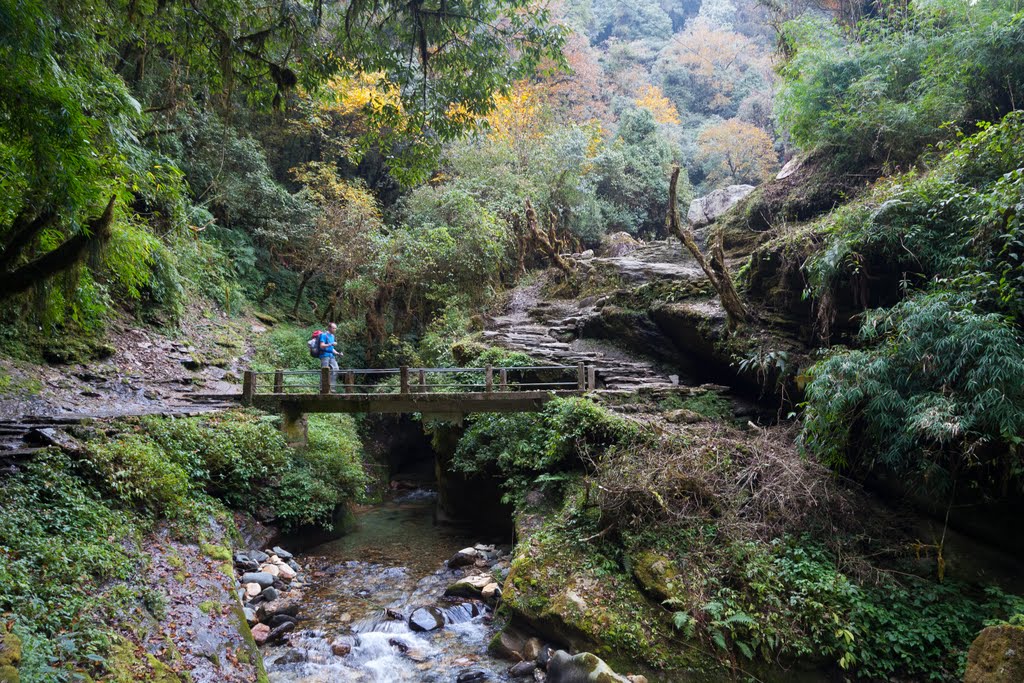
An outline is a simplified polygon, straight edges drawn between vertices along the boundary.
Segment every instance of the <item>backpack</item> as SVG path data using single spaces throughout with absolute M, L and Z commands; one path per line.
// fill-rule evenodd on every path
M 320 338 L 322 334 L 322 330 L 316 330 L 307 343 L 311 357 L 319 358 L 321 354 L 320 342 Z

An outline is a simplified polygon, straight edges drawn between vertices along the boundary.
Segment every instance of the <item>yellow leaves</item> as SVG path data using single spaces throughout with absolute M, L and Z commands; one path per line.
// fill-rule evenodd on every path
M 523 82 L 518 82 L 509 95 L 494 94 L 494 110 L 484 118 L 489 128 L 488 138 L 492 141 L 513 144 L 543 138 L 543 123 L 544 101 L 539 87 Z
M 678 111 L 674 103 L 666 97 L 659 86 L 649 85 L 642 89 L 640 95 L 635 101 L 638 107 L 644 108 L 651 112 L 657 122 L 661 124 L 677 124 L 681 123 Z
M 401 114 L 404 110 L 398 86 L 388 80 L 385 74 L 378 72 L 370 73 L 345 73 L 334 76 L 325 85 L 319 103 L 321 109 L 343 116 L 349 116 L 361 114 L 380 114 L 386 111 Z
M 477 118 L 464 103 L 456 102 L 451 102 L 448 107 L 445 114 L 446 118 L 453 123 L 467 126 L 475 122 Z

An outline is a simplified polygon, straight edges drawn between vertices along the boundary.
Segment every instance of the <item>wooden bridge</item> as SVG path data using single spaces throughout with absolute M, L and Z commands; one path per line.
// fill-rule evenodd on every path
M 579 395 L 596 388 L 595 368 L 581 363 L 574 366 L 447 368 L 429 368 L 343 369 L 336 371 L 325 368 L 310 371 L 278 370 L 270 372 L 245 371 L 243 378 L 242 403 L 271 412 L 282 412 L 285 417 L 285 431 L 301 439 L 296 430 L 301 426 L 305 432 L 303 416 L 308 413 L 422 413 L 428 418 L 460 421 L 465 414 L 487 412 L 526 412 L 539 410 L 553 397 Z

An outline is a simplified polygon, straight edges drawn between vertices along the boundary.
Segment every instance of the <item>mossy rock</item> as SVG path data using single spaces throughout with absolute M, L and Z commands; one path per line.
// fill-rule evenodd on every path
M 112 673 L 111 683 L 131 683 L 142 680 L 152 683 L 184 683 L 190 679 L 185 673 L 184 678 L 175 673 L 171 667 L 140 647 L 134 645 L 126 640 L 120 639 L 111 646 L 107 660 L 107 667 Z
M 48 342 L 42 352 L 43 357 L 47 362 L 55 364 L 69 364 L 80 363 L 92 360 L 99 360 L 111 357 L 116 353 L 116 348 L 110 344 L 95 340 L 77 338 L 73 336 L 67 336 L 60 339 L 59 343 Z
M 1024 680 L 1024 627 L 1015 626 L 1006 624 L 985 628 L 973 642 L 969 651 L 963 683 L 1018 683 Z
M 643 592 L 660 603 L 673 597 L 675 590 L 675 584 L 680 574 L 674 562 L 666 556 L 650 551 L 643 551 L 633 558 L 632 567 L 633 575 L 637 580 Z
M 0 636 L 0 683 L 19 683 L 20 677 L 17 667 L 20 663 L 22 656 L 22 643 L 20 637 L 16 634 L 12 632 L 3 632 Z
M 259 312 L 253 312 L 253 317 L 262 322 L 268 325 L 275 325 L 279 323 L 279 320 L 275 317 L 271 315 L 265 313 Z
M 192 371 L 199 371 L 206 367 L 210 364 L 204 355 L 199 353 L 191 353 L 189 358 L 183 361 L 182 363 L 185 368 Z
M 230 549 L 224 546 L 206 543 L 200 543 L 201 549 L 204 554 L 212 559 L 223 561 L 232 561 L 232 554 Z

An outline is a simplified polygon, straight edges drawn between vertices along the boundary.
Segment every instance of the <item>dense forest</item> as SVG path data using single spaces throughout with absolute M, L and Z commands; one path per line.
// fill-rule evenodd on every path
M 981 632 L 1006 651 L 1024 645 L 1020 515 L 1024 507 L 1024 229 L 1024 8 L 1015 0 L 932 0 L 844 3 L 827 0 L 301 0 L 267 4 L 252 0 L 0 0 L 0 417 L 14 419 L 70 373 L 87 383 L 128 345 L 165 340 L 190 371 L 219 366 L 217 379 L 231 384 L 240 369 L 314 368 L 305 341 L 332 320 L 349 368 L 531 366 L 542 359 L 489 341 L 497 319 L 527 291 L 556 306 L 595 307 L 570 339 L 598 338 L 671 374 L 683 393 L 558 399 L 538 413 L 474 416 L 456 424 L 422 423 L 443 463 L 466 480 L 499 480 L 516 527 L 516 555 L 504 580 L 500 620 L 656 680 L 786 680 L 790 670 L 817 680 L 1021 680 L 1024 663 L 968 650 Z M 248 410 L 164 419 L 151 398 L 145 416 L 73 428 L 75 446 L 55 442 L 26 461 L 0 452 L 0 638 L 0 680 L 206 680 L 182 658 L 143 645 L 166 630 L 166 600 L 145 576 L 155 543 L 191 543 L 212 561 L 230 563 L 242 514 L 287 532 L 337 526 L 340 510 L 379 501 L 388 484 L 372 457 L 373 419 L 336 416 L 310 418 L 308 444 L 287 444 L 271 418 Z M 579 576 L 612 616 L 573 612 L 544 577 Z M 672 251 L 670 277 L 635 276 L 616 258 L 635 251 L 634 261 Z M 678 220 L 693 199 L 733 197 L 709 226 Z M 947 547 L 947 528 L 978 546 Z

